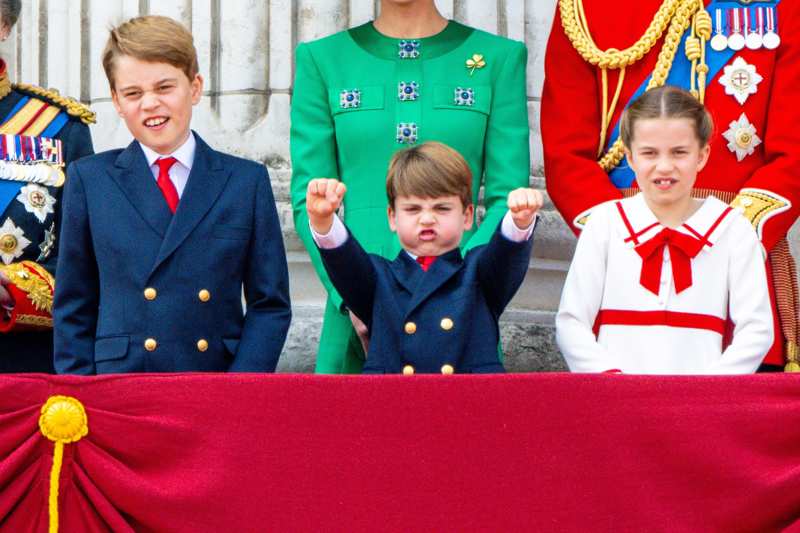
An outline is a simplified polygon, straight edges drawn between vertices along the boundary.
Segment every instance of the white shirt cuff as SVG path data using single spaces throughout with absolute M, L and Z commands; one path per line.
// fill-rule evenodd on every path
M 347 240 L 348 236 L 347 229 L 337 215 L 334 215 L 332 226 L 326 234 L 322 235 L 316 232 L 309 222 L 309 226 L 311 231 L 312 237 L 317 246 L 322 249 L 334 249 L 344 244 Z
M 539 217 L 538 212 L 537 214 L 528 228 L 522 229 L 517 227 L 513 219 L 510 211 L 507 211 L 501 223 L 501 234 L 507 239 L 513 242 L 523 242 L 529 240 L 532 235 Z

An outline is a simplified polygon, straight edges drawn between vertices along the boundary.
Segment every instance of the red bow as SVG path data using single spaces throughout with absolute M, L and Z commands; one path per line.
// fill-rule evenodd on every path
M 679 293 L 692 285 L 691 261 L 700 251 L 704 245 L 704 241 L 669 228 L 665 228 L 651 239 L 635 247 L 635 251 L 639 254 L 643 261 L 640 278 L 640 285 L 658 296 L 663 260 L 663 253 L 664 247 L 668 247 L 672 265 L 672 272 L 676 293 Z
M 437 256 L 418 256 L 416 260 L 420 265 L 423 271 L 427 271 L 433 263 L 437 258 Z

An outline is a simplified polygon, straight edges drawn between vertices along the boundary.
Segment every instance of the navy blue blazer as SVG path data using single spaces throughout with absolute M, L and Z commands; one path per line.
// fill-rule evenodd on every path
M 58 259 L 54 311 L 55 366 L 58 373 L 92 374 L 136 372 L 220 371 L 274 372 L 291 319 L 287 264 L 278 218 L 267 171 L 262 165 L 213 150 L 195 133 L 197 144 L 193 166 L 175 215 L 170 212 L 138 143 L 82 159 L 69 167 L 64 193 L 62 236 Z M 243 314 L 242 286 L 248 309 Z
M 369 348 L 363 373 L 401 373 L 407 364 L 419 373 L 440 373 L 443 365 L 451 365 L 457 373 L 478 373 L 505 372 L 498 356 L 499 330 L 498 322 L 500 315 L 523 281 L 528 268 L 534 238 L 518 244 L 503 237 L 499 225 L 489 243 L 472 249 L 462 258 L 460 250 L 456 249 L 441 256 L 425 272 L 413 258 L 402 250 L 393 262 L 374 254 L 367 254 L 351 233 L 343 245 L 333 249 L 320 249 L 321 257 L 332 282 L 348 307 L 366 324 L 370 332 Z

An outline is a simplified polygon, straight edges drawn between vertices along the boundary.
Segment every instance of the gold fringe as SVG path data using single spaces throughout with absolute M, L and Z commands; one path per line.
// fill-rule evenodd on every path
M 45 99 L 50 102 L 62 108 L 70 115 L 78 118 L 87 125 L 96 123 L 96 114 L 86 105 L 70 97 L 63 96 L 55 89 L 46 89 L 34 85 L 22 83 L 17 83 L 12 85 L 13 88 Z

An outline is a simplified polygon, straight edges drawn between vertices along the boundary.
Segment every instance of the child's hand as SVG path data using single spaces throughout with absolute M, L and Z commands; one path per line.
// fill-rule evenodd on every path
M 307 189 L 306 206 L 307 211 L 311 225 L 315 232 L 322 235 L 326 234 L 330 231 L 333 221 L 334 214 L 341 204 L 344 195 L 346 191 L 346 186 L 338 180 L 332 179 L 318 178 L 310 181 Z
M 515 224 L 519 229 L 526 229 L 532 224 L 537 213 L 544 203 L 543 195 L 540 191 L 530 188 L 519 188 L 510 192 L 508 196 L 507 204 Z

